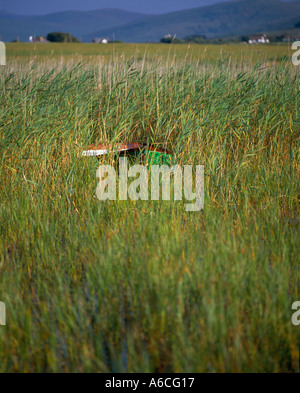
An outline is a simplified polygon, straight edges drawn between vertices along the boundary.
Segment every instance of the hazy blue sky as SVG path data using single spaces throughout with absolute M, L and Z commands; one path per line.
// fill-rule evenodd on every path
M 197 7 L 203 5 L 207 5 L 220 2 L 229 1 L 227 0 L 0 0 L 0 10 L 5 10 L 17 14 L 41 14 L 66 10 L 91 10 L 105 8 L 119 8 L 131 11 L 150 13 L 159 13 L 170 12 L 183 9 Z

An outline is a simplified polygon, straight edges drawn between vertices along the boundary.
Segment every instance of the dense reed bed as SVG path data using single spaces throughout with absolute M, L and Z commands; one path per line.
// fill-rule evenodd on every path
M 234 62 L 223 55 L 215 62 L 185 58 L 168 62 L 167 59 L 127 58 L 96 64 L 51 64 L 17 62 L 1 69 L 0 88 L 0 298 L 7 306 L 7 327 L 0 327 L 0 371 L 17 372 L 91 372 L 206 372 L 299 372 L 299 336 L 297 328 L 291 324 L 291 304 L 299 298 L 299 142 L 300 116 L 299 72 L 285 60 L 280 63 Z M 202 212 L 186 212 L 182 202 L 100 202 L 96 197 L 96 159 L 81 157 L 84 146 L 98 141 L 107 142 L 149 141 L 172 150 L 175 162 L 182 164 L 203 164 L 205 168 L 205 206 Z

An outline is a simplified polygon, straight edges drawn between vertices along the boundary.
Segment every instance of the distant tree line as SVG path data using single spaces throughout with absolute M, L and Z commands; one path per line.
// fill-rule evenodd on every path
M 173 37 L 169 34 L 161 39 L 160 42 L 169 44 L 172 43 L 203 43 L 207 41 L 207 37 L 204 35 L 190 35 L 184 38 L 180 39 L 175 37 L 176 36 Z
M 180 44 L 193 43 L 198 44 L 209 43 L 213 44 L 214 43 L 219 44 L 223 42 L 228 42 L 228 39 L 216 38 L 208 38 L 204 35 L 190 35 L 183 38 L 179 38 L 173 37 L 169 35 L 164 37 L 160 40 L 161 43 L 170 44 Z M 239 38 L 237 39 L 232 39 L 232 41 L 241 41 L 243 40 Z
M 184 44 L 188 43 L 201 44 L 213 44 L 232 43 L 236 43 L 243 42 L 248 43 L 250 36 L 246 36 L 246 35 L 234 37 L 214 38 L 208 38 L 204 35 L 190 35 L 183 38 L 176 38 L 176 36 L 167 35 L 160 40 L 161 43 L 170 44 Z M 283 42 L 287 41 L 290 36 L 291 41 L 294 37 L 288 33 L 271 33 L 267 35 L 271 43 L 272 42 Z M 300 27 L 300 22 L 295 26 Z
M 80 42 L 77 38 L 70 34 L 61 32 L 52 32 L 54 33 L 49 33 L 46 38 L 49 42 L 62 43 L 78 43 Z
M 41 43 L 49 42 L 54 43 L 80 43 L 81 41 L 70 33 L 58 32 L 52 32 L 46 35 L 46 37 L 42 36 L 40 36 L 30 37 L 30 42 Z M 119 40 L 117 40 L 111 41 L 107 40 L 107 43 L 123 43 L 123 41 Z M 16 42 L 14 43 L 21 42 L 18 38 L 10 42 Z

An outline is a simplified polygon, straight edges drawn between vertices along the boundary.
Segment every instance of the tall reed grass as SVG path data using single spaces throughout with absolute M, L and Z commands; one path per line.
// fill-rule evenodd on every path
M 106 372 L 299 372 L 299 334 L 291 322 L 291 304 L 299 298 L 299 142 L 300 116 L 299 73 L 284 61 L 277 65 L 267 63 L 254 65 L 249 61 L 235 63 L 224 57 L 215 62 L 182 60 L 167 61 L 127 58 L 100 64 L 67 64 L 15 63 L 1 69 L 0 110 L 0 298 L 7 306 L 7 327 L 0 327 L 0 371 L 17 372 Z M 182 202 L 101 202 L 95 197 L 97 160 L 80 156 L 87 144 L 99 142 L 150 141 L 171 149 L 178 164 L 205 164 L 205 209 L 198 213 L 187 213 Z

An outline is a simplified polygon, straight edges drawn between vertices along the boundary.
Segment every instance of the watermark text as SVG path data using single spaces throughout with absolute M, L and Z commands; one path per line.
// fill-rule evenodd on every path
M 173 178 L 174 190 L 174 201 L 182 201 L 184 196 L 186 202 L 185 207 L 186 211 L 199 211 L 203 209 L 204 205 L 204 165 L 198 165 L 194 168 L 190 165 L 185 165 L 182 169 L 178 164 L 171 167 L 167 165 L 152 165 L 150 169 L 142 165 L 133 165 L 128 170 L 127 163 L 127 158 L 119 158 L 119 183 L 117 187 L 117 174 L 115 168 L 109 165 L 102 165 L 97 171 L 97 176 L 100 180 L 96 192 L 98 199 L 102 201 L 109 200 L 127 200 L 128 198 L 134 201 L 140 200 L 145 201 L 150 199 L 154 201 L 160 200 L 160 190 L 161 192 L 163 201 L 171 201 L 171 178 Z M 134 178 L 129 185 L 128 178 Z M 149 191 L 149 184 L 152 189 Z
M 6 324 L 6 307 L 4 303 L 2 302 L 0 302 L 0 326 L 5 326 Z
M 292 318 L 292 324 L 295 326 L 299 326 L 300 324 L 300 301 L 295 301 L 292 305 L 292 310 L 297 310 L 297 311 L 293 313 Z
M 0 41 L 0 65 L 1 65 L 5 66 L 6 64 L 6 47 L 4 43 Z
M 300 64 L 300 41 L 295 41 L 292 45 L 292 50 L 296 51 L 292 56 L 292 62 L 294 66 L 299 66 Z

